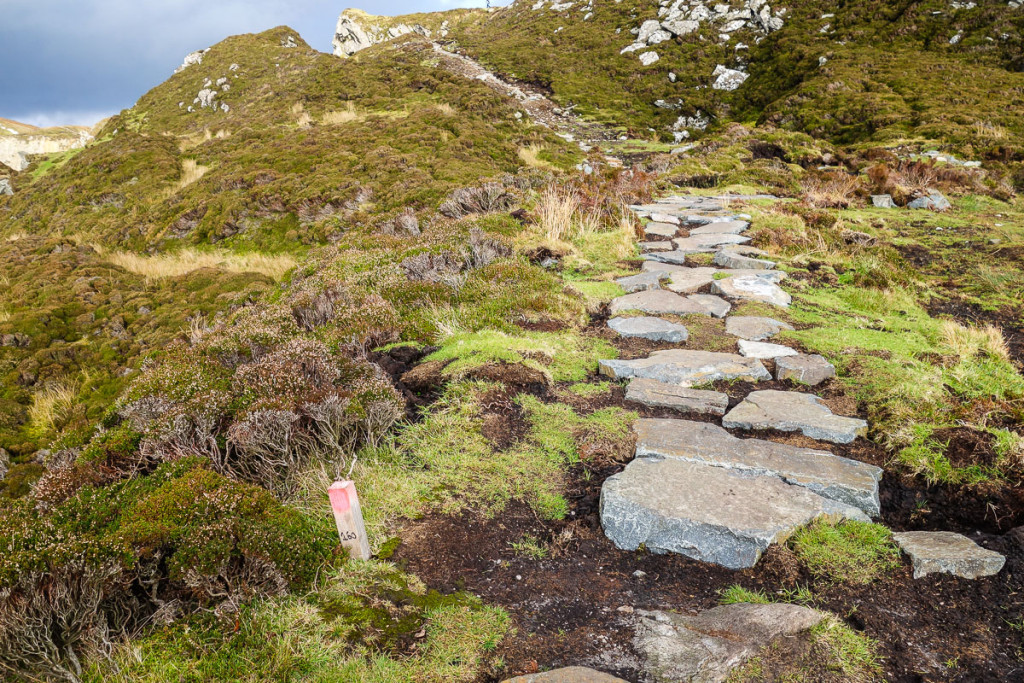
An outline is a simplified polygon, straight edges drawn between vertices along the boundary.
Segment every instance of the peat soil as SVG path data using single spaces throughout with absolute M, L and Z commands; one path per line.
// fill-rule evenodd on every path
M 735 584 L 772 593 L 807 586 L 815 596 L 814 606 L 829 611 L 878 641 L 886 680 L 905 682 L 946 681 L 1024 681 L 1024 533 L 1004 533 L 1024 523 L 1024 496 L 1006 490 L 990 492 L 925 486 L 888 471 L 883 479 L 881 522 L 896 530 L 951 530 L 966 533 L 983 546 L 1007 555 L 1007 564 L 999 575 L 973 581 L 946 576 L 913 579 L 908 561 L 870 585 L 853 585 L 811 575 L 787 546 L 773 546 L 754 569 L 735 571 L 677 556 L 618 550 L 603 534 L 598 514 L 602 481 L 623 469 L 630 453 L 589 453 L 567 474 L 566 495 L 571 509 L 565 520 L 542 520 L 524 503 L 514 502 L 492 519 L 470 512 L 455 516 L 436 514 L 404 525 L 393 559 L 441 593 L 465 590 L 509 611 L 515 627 L 494 655 L 501 668 L 481 677 L 488 682 L 569 665 L 591 666 L 631 681 L 645 681 L 641 659 L 632 643 L 637 610 L 674 610 L 693 613 L 717 605 L 721 590 Z M 490 400 L 486 434 L 494 443 L 507 448 L 528 432 L 521 413 L 512 410 L 511 396 Z M 846 446 L 819 443 L 801 436 L 771 432 L 748 436 L 826 449 L 838 455 L 885 466 L 885 451 L 864 438 Z M 683 417 L 671 411 L 625 403 L 623 387 L 613 384 L 610 393 L 590 399 L 572 398 L 573 407 L 581 413 L 617 404 L 647 417 Z M 826 384 L 816 390 L 836 411 L 861 414 L 836 385 Z M 616 339 L 625 358 L 672 346 Z M 720 385 L 735 405 L 756 386 L 740 382 Z M 512 547 L 527 538 L 545 547 L 545 557 L 532 557 Z M 799 387 L 780 382 L 761 382 L 755 389 Z M 843 680 L 840 672 L 814 674 L 814 680 Z M 556 400 L 553 389 L 536 392 L 546 400 Z M 606 335 L 604 323 L 596 321 L 592 333 Z

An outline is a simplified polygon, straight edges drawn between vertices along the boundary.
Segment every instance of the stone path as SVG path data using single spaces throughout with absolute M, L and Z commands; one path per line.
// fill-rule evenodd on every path
M 756 438 L 740 438 L 727 430 L 798 432 L 817 441 L 848 444 L 867 433 L 867 421 L 833 413 L 817 395 L 800 391 L 754 391 L 729 411 L 727 394 L 695 388 L 720 380 L 765 381 L 772 377 L 762 361 L 773 362 L 775 378 L 815 387 L 835 376 L 835 367 L 826 359 L 770 340 L 793 326 L 770 317 L 728 316 L 734 302 L 754 301 L 787 308 L 792 299 L 782 286 L 786 277 L 766 253 L 747 245 L 750 216 L 729 212 L 726 198 L 674 197 L 631 208 L 642 218 L 649 219 L 641 274 L 618 280 L 630 293 L 611 302 L 611 313 L 643 312 L 646 317 L 614 318 L 608 325 L 621 334 L 681 344 L 681 348 L 653 352 L 645 358 L 601 361 L 600 373 L 617 380 L 629 380 L 626 401 L 708 419 L 721 418 L 721 425 L 680 419 L 641 419 L 633 426 L 637 436 L 636 458 L 621 472 L 607 479 L 602 489 L 601 518 L 606 535 L 621 549 L 634 550 L 642 545 L 654 552 L 672 552 L 736 569 L 753 566 L 771 543 L 785 541 L 797 528 L 819 518 L 868 520 L 880 514 L 879 491 L 881 468 L 835 455 L 825 449 L 808 449 Z M 897 540 L 914 561 L 915 575 L 943 571 L 974 577 L 1000 571 L 1003 559 L 959 535 L 897 534 Z M 738 354 L 689 348 L 690 337 L 683 324 L 656 316 L 693 314 L 726 317 L 725 331 L 736 339 Z M 694 264 L 695 254 L 711 253 L 714 266 Z

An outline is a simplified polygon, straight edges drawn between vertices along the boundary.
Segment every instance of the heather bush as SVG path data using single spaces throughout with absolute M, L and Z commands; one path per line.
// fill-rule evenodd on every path
M 506 190 L 505 186 L 500 183 L 486 183 L 476 187 L 461 188 L 453 191 L 446 201 L 442 203 L 438 210 L 445 216 L 456 219 L 473 214 L 482 214 L 510 210 L 516 203 L 516 197 Z

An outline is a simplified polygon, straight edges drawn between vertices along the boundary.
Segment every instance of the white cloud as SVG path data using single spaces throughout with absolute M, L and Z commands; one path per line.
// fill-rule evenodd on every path
M 68 125 L 93 126 L 102 120 L 114 115 L 117 111 L 75 111 L 53 110 L 54 111 L 38 112 L 21 115 L 18 121 L 43 128 Z

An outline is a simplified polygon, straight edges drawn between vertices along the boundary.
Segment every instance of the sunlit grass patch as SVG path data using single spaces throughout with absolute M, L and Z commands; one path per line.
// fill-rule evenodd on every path
M 518 156 L 523 163 L 532 168 L 547 170 L 552 170 L 556 167 L 549 162 L 541 158 L 541 154 L 545 151 L 545 147 L 540 144 L 534 143 L 526 147 L 521 147 L 518 151 Z
M 884 526 L 851 520 L 837 524 L 817 522 L 797 531 L 789 543 L 800 559 L 815 576 L 830 580 L 859 584 L 869 583 L 900 564 L 900 551 L 893 542 L 891 532 Z
M 36 435 L 43 435 L 56 432 L 62 427 L 71 415 L 74 408 L 80 384 L 68 378 L 49 384 L 49 385 L 33 394 L 31 404 L 28 409 L 29 425 L 30 432 Z
M 175 253 L 147 256 L 126 252 L 111 252 L 106 259 L 114 265 L 151 280 L 178 277 L 200 269 L 209 268 L 233 273 L 252 272 L 262 274 L 279 281 L 297 263 L 292 256 L 284 254 L 271 255 L 256 253 L 244 253 L 201 251 L 192 249 L 184 249 Z

